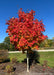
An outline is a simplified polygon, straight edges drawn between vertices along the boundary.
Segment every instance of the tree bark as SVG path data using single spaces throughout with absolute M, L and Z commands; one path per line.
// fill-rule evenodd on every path
M 29 58 L 28 49 L 27 52 L 27 72 L 29 72 Z

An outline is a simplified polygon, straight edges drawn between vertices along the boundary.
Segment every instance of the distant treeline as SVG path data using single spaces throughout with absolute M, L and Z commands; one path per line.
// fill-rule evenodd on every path
M 0 43 L 0 50 L 6 50 L 13 51 L 18 50 L 14 48 L 16 47 L 10 43 L 10 38 L 9 37 L 5 37 L 4 41 L 2 42 L 4 43 Z
M 7 50 L 12 51 L 16 51 L 18 50 L 14 48 L 16 47 L 10 43 L 10 38 L 8 37 L 6 37 L 3 42 L 4 43 L 0 43 L 0 50 Z M 54 49 L 54 39 L 47 39 L 43 41 L 40 45 L 40 49 L 44 49 L 42 48 L 47 49 L 51 49 L 49 48 Z

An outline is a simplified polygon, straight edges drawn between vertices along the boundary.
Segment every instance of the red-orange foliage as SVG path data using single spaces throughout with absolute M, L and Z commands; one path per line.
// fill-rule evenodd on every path
M 31 10 L 29 13 L 25 13 L 24 10 L 23 12 L 21 8 L 18 13 L 19 18 L 15 18 L 13 17 L 9 20 L 8 20 L 6 24 L 8 25 L 8 30 L 7 28 L 6 33 L 7 31 L 10 38 L 10 42 L 15 45 L 16 48 L 20 50 L 23 49 L 21 50 L 28 49 L 28 47 L 34 48 L 38 49 L 40 43 L 48 37 L 46 36 L 44 36 L 43 33 L 45 31 L 44 24 L 43 25 L 42 21 L 38 21 L 37 19 L 34 20 L 35 11 Z

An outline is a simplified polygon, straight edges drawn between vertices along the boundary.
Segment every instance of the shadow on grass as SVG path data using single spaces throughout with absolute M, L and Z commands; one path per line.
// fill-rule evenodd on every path
M 29 69 L 31 65 L 34 64 L 40 63 L 39 60 L 40 56 L 38 52 L 36 51 L 30 50 L 30 53 L 28 54 L 29 56 Z M 26 58 L 21 62 L 27 63 L 27 58 Z

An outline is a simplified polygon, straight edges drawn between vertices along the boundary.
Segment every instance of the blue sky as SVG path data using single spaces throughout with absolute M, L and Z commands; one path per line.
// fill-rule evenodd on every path
M 0 43 L 3 42 L 5 37 L 9 35 L 6 33 L 7 26 L 8 27 L 5 23 L 6 23 L 6 19 L 7 20 L 11 17 L 16 16 L 14 17 L 18 17 L 17 11 L 18 13 L 19 8 L 23 8 L 24 11 L 27 11 L 27 9 L 31 10 L 32 8 L 36 13 L 35 19 L 36 17 L 39 21 L 40 20 L 42 19 L 45 26 L 46 30 L 44 33 L 44 34 L 49 36 L 48 37 L 50 40 L 53 36 L 54 38 L 54 0 L 0 0 Z

